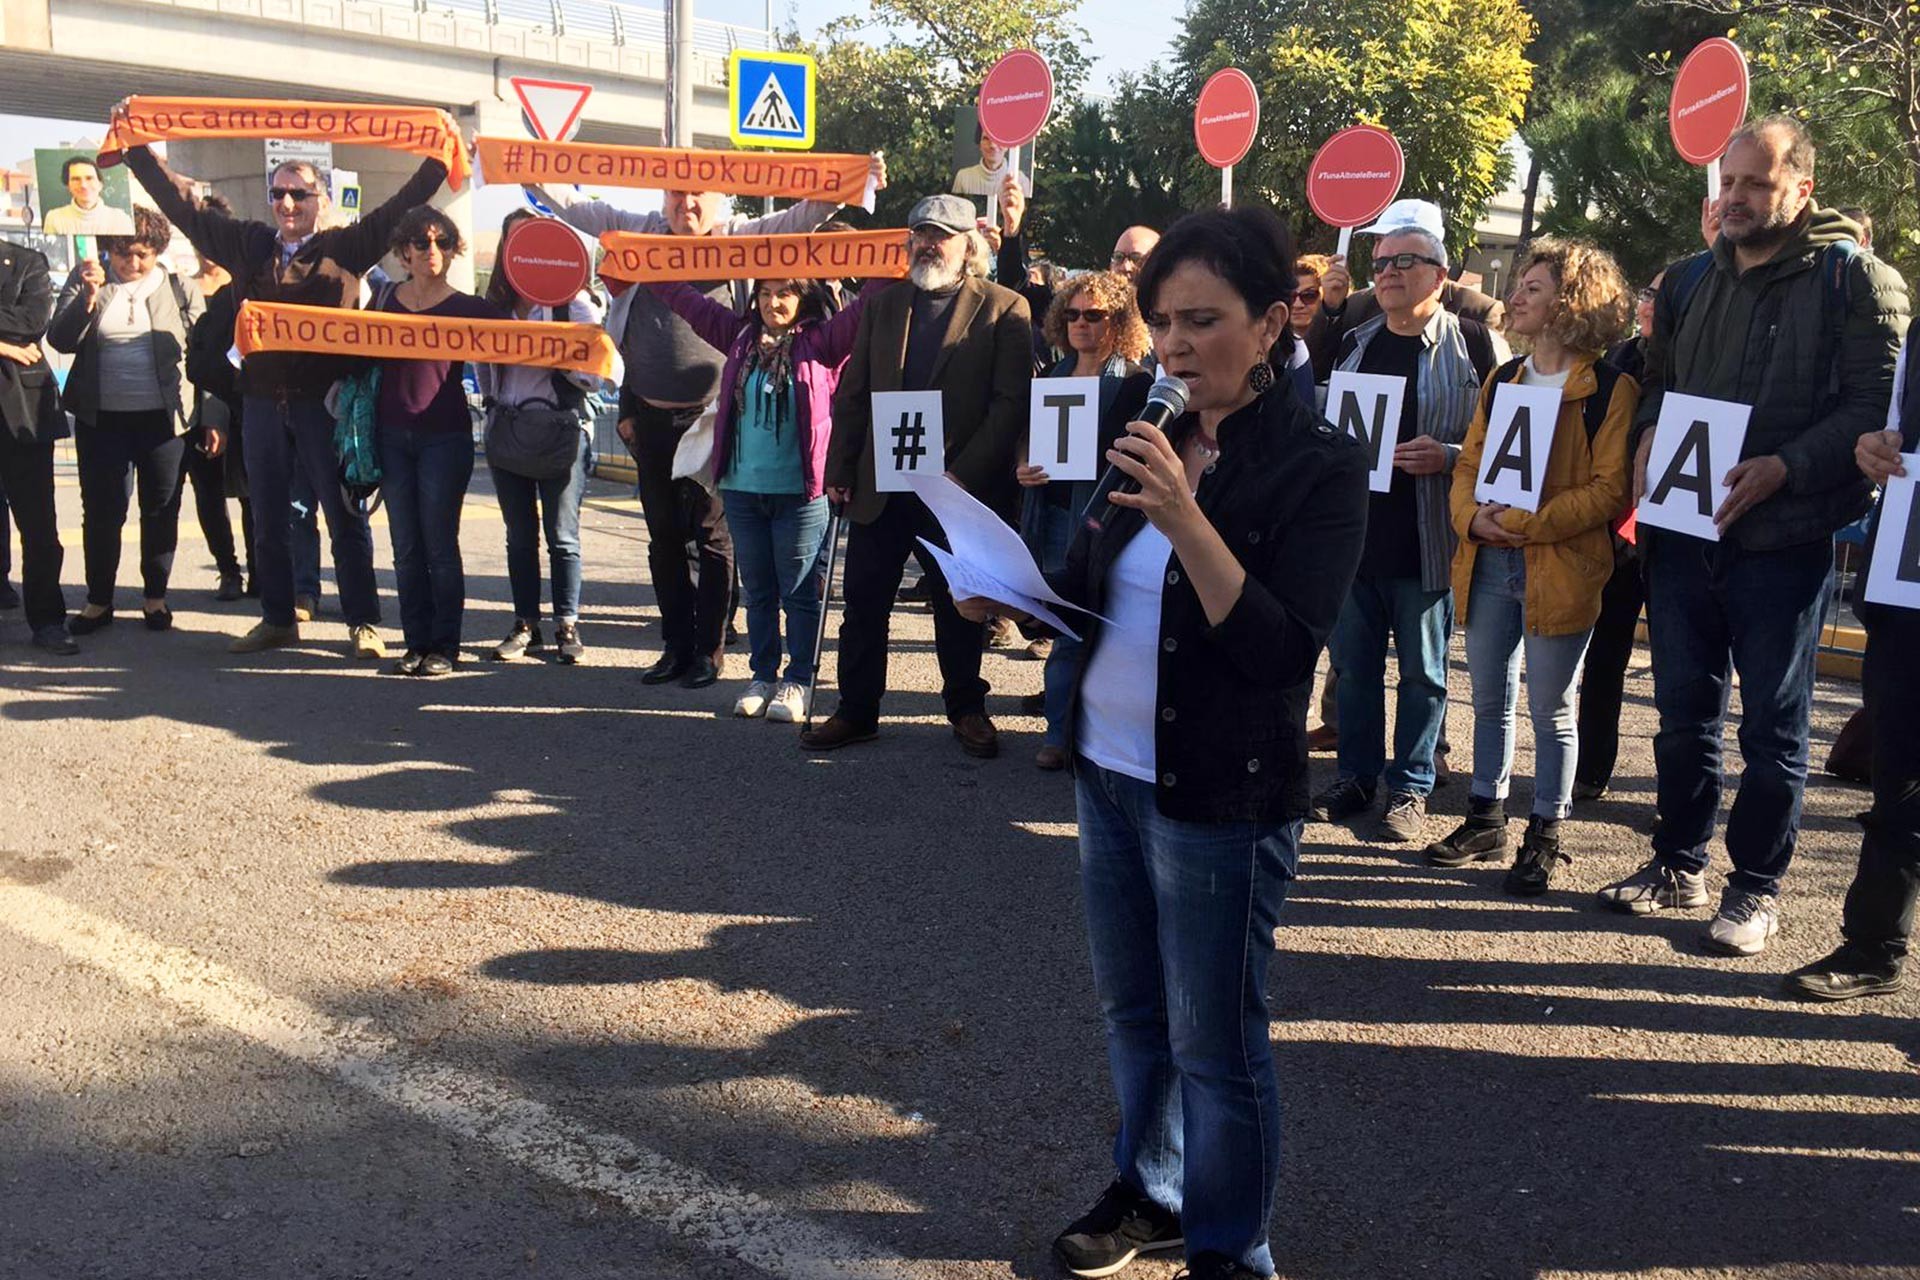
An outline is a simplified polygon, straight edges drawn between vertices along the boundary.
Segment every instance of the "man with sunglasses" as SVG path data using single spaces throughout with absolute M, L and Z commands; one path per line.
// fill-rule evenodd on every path
M 349 364 L 339 356 L 262 352 L 246 358 L 241 371 L 245 461 L 253 510 L 262 514 L 256 529 L 257 572 L 264 619 L 230 646 L 230 652 L 246 655 L 298 642 L 290 520 L 271 514 L 289 512 L 296 469 L 309 477 L 327 521 L 340 598 L 355 658 L 383 658 L 370 528 L 365 513 L 350 506 L 341 487 L 332 441 L 334 422 L 324 398 Z M 230 272 L 236 306 L 246 300 L 349 309 L 359 306 L 362 276 L 380 260 L 401 217 L 436 193 L 448 177 L 445 164 L 427 158 L 395 195 L 351 225 L 321 230 L 329 205 L 325 175 L 305 161 L 290 161 L 273 170 L 269 186 L 270 222 L 237 219 L 200 204 L 147 146 L 127 149 L 127 166 L 200 255 Z
M 1371 495 L 1361 567 L 1334 628 L 1330 653 L 1341 675 L 1337 703 L 1337 780 L 1312 803 L 1315 820 L 1339 822 L 1370 810 L 1383 772 L 1389 794 L 1377 833 L 1381 841 L 1407 843 L 1423 838 L 1426 800 L 1436 781 L 1435 753 L 1442 733 L 1447 695 L 1447 646 L 1453 615 L 1450 582 L 1456 540 L 1448 513 L 1452 470 L 1485 380 L 1507 356 L 1504 343 L 1483 324 L 1449 313 L 1440 302 L 1448 261 L 1444 243 L 1426 227 L 1410 224 L 1382 235 L 1373 254 L 1375 293 L 1382 311 L 1346 338 L 1336 368 L 1405 379 L 1390 491 Z M 1385 663 L 1390 641 L 1399 656 L 1393 756 L 1386 756 Z
M 968 755 L 984 758 L 998 754 L 997 733 L 984 711 L 988 685 L 981 677 L 982 626 L 960 617 L 941 573 L 916 539 L 945 542 L 939 524 L 915 494 L 877 491 L 871 394 L 878 391 L 940 391 L 946 474 L 988 506 L 1009 514 L 1016 503 L 1015 464 L 1027 430 L 1031 367 L 1030 311 L 1024 298 L 969 271 L 969 256 L 979 235 L 974 207 L 966 198 L 943 193 L 919 200 L 909 216 L 910 285 L 881 292 L 864 311 L 833 406 L 833 430 L 825 471 L 828 496 L 853 520 L 845 561 L 845 610 L 839 649 L 840 704 L 831 718 L 800 739 L 807 750 L 831 750 L 876 738 L 886 680 L 889 616 L 908 556 L 919 558 L 930 592 L 943 701 L 954 734 Z

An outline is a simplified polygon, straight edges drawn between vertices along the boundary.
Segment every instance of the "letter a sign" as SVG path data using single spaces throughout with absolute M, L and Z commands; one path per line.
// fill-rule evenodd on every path
M 1475 487 L 1475 501 L 1501 504 L 1537 513 L 1562 397 L 1562 388 L 1503 382 L 1496 386 L 1488 418 L 1488 426 Z
M 729 60 L 729 112 L 731 140 L 737 145 L 801 150 L 810 149 L 815 142 L 817 66 L 807 55 L 735 49 Z
M 939 476 L 945 471 L 945 454 L 942 393 L 935 391 L 914 392 L 877 392 L 872 395 L 873 454 L 876 491 L 882 493 L 910 492 L 909 476 Z
M 1664 397 L 1649 452 L 1646 493 L 1638 508 L 1638 524 L 1718 542 L 1720 535 L 1712 519 L 1730 492 L 1723 479 L 1739 461 L 1752 409 L 1740 404 L 1669 392 Z
M 1330 378 L 1325 413 L 1327 422 L 1355 438 L 1369 450 L 1371 491 L 1385 493 L 1391 488 L 1393 454 L 1398 442 L 1406 379 L 1398 376 L 1337 371 Z
M 1099 475 L 1098 445 L 1099 397 L 1099 377 L 1073 378 L 1036 378 L 1031 385 L 1028 463 L 1045 471 L 1050 480 L 1093 480 Z

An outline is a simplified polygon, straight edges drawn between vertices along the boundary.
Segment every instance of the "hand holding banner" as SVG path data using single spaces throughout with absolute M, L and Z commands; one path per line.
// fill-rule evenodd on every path
M 1716 541 L 1721 537 L 1713 518 L 1730 492 L 1724 477 L 1739 461 L 1751 412 L 1750 406 L 1672 392 L 1665 395 L 1649 449 L 1646 493 L 1638 507 L 1638 524 Z
M 113 164 L 128 147 L 170 140 L 269 138 L 322 139 L 342 144 L 373 146 L 440 160 L 448 169 L 448 186 L 459 191 L 472 171 L 464 143 L 450 113 L 438 108 L 296 101 L 141 96 L 129 97 L 116 106 L 99 154 L 103 163 Z
M 1096 479 L 1099 475 L 1098 436 L 1100 409 L 1100 378 L 1096 377 L 1037 378 L 1032 381 L 1030 397 L 1030 431 L 1026 462 L 1045 471 L 1051 481 L 1080 481 Z
M 599 272 L 609 279 L 638 282 L 786 279 L 903 278 L 908 274 L 905 230 L 762 236 L 689 236 L 607 232 L 599 238 L 605 252 Z
M 1370 490 L 1381 494 L 1391 489 L 1394 451 L 1398 443 L 1406 379 L 1400 376 L 1337 371 L 1330 378 L 1324 416 L 1328 422 L 1366 446 L 1370 459 Z
M 1500 503 L 1532 513 L 1539 510 L 1548 462 L 1563 396 L 1563 388 L 1504 382 L 1495 386 L 1474 494 L 1476 502 Z
M 482 136 L 474 140 L 484 181 L 524 184 L 576 183 L 637 189 L 722 191 L 735 196 L 773 196 L 859 205 L 866 197 L 874 160 L 866 155 L 823 153 L 772 154 L 555 142 Z
M 570 369 L 609 379 L 614 372 L 616 355 L 612 339 L 602 327 L 591 324 L 459 319 L 392 312 L 367 312 L 249 300 L 241 305 L 235 328 L 237 349 L 243 357 L 259 352 L 297 352 L 391 359 L 435 360 Z

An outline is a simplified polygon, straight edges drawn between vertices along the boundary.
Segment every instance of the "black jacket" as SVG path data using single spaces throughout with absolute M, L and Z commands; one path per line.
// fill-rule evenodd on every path
M 40 252 L 0 240 L 0 340 L 19 347 L 42 343 L 53 313 L 54 291 L 46 258 Z M 17 440 L 46 444 L 68 435 L 67 418 L 59 403 L 59 387 L 44 354 L 37 364 L 24 366 L 0 357 L 0 426 Z
M 1277 822 L 1303 817 L 1308 807 L 1306 716 L 1317 660 L 1354 579 L 1362 550 L 1368 507 L 1368 465 L 1358 442 L 1320 420 L 1283 385 L 1225 420 L 1218 429 L 1222 455 L 1202 479 L 1197 502 L 1248 574 L 1240 598 L 1220 625 L 1212 627 L 1176 556 L 1171 561 L 1162 600 L 1156 722 L 1157 802 L 1160 813 L 1175 820 Z M 1097 613 L 1105 610 L 1108 575 L 1117 556 L 1145 524 L 1142 514 L 1120 508 L 1100 532 L 1084 526 L 1069 550 L 1067 564 L 1048 581 L 1064 598 Z M 1103 636 L 1100 622 L 1075 614 L 1087 646 L 1078 677 L 1082 682 Z M 1066 720 L 1070 759 L 1080 693 L 1077 683 Z M 1104 487 L 1092 509 L 1104 506 Z

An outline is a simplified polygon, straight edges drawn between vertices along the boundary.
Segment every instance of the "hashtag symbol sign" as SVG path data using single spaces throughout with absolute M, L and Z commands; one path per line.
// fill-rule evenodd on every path
M 893 433 L 893 447 L 894 467 L 896 471 L 919 471 L 919 459 L 924 458 L 927 453 L 924 442 L 926 433 L 921 413 L 903 414 Z

